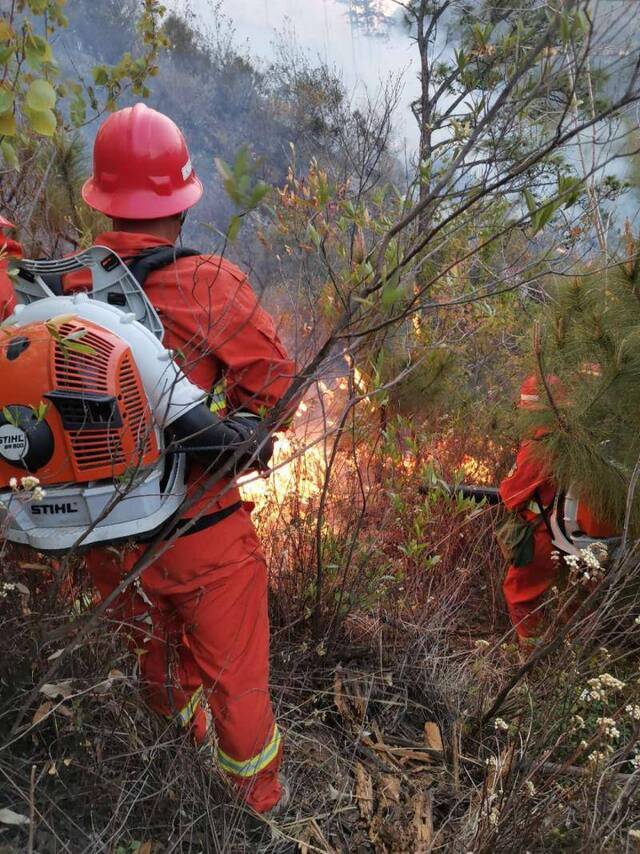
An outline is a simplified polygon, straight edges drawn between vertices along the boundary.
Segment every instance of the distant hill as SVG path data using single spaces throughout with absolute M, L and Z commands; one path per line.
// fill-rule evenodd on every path
M 350 168 L 344 147 L 349 123 L 358 123 L 360 115 L 350 107 L 341 81 L 326 67 L 314 65 L 294 47 L 282 49 L 280 57 L 266 68 L 260 67 L 234 43 L 232 26 L 222 15 L 215 18 L 213 29 L 205 35 L 197 30 L 195 19 L 169 14 L 166 25 L 173 47 L 161 57 L 159 76 L 150 81 L 152 93 L 147 102 L 171 116 L 183 128 L 192 151 L 193 162 L 206 187 L 206 196 L 189 218 L 185 236 L 186 242 L 209 248 L 219 240 L 215 230 L 224 231 L 235 209 L 225 194 L 214 161 L 217 156 L 231 162 L 240 146 L 248 144 L 258 166 L 260 177 L 272 183 L 283 183 L 291 156 L 291 142 L 296 146 L 298 164 L 303 168 L 312 156 L 346 178 Z M 61 63 L 86 75 L 95 62 L 115 62 L 127 48 L 137 4 L 132 0 L 76 0 L 68 6 L 69 29 L 61 34 L 56 50 Z M 246 264 L 265 272 L 261 246 L 245 233 L 236 250 Z M 97 123 L 84 131 L 89 145 L 97 129 Z M 392 168 L 393 160 L 381 160 L 381 168 Z M 120 104 L 133 102 L 125 92 Z

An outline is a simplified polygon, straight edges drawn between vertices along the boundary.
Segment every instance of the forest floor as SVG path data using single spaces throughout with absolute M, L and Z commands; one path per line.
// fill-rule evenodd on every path
M 188 737 L 147 710 L 135 678 L 136 660 L 108 626 L 97 632 L 70 655 L 56 677 L 33 698 L 33 690 L 54 660 L 61 643 L 47 644 L 47 634 L 70 619 L 50 597 L 53 575 L 46 565 L 4 560 L 0 617 L 4 638 L 0 674 L 0 854 L 99 854 L 145 854 L 264 851 L 283 852 L 453 852 L 634 851 L 640 823 L 640 797 L 632 760 L 640 723 L 623 724 L 624 709 L 639 700 L 637 644 L 631 649 L 629 635 L 601 626 L 595 642 L 577 634 L 518 679 L 494 717 L 485 718 L 492 701 L 522 664 L 498 595 L 500 562 L 489 546 L 486 518 L 475 516 L 464 550 L 444 559 L 410 610 L 390 607 L 397 590 L 383 607 L 351 608 L 329 642 L 314 640 L 310 624 L 293 625 L 277 577 L 273 594 L 272 683 L 278 718 L 286 739 L 284 771 L 292 792 L 290 806 L 276 821 L 256 829 L 215 768 L 210 750 L 196 749 Z M 628 678 L 619 700 L 605 697 L 585 717 L 588 733 L 575 727 L 581 685 L 604 670 Z M 602 757 L 607 766 L 589 765 L 585 757 L 601 745 L 604 712 L 617 720 L 624 737 Z M 87 609 L 92 603 L 76 588 L 68 600 Z M 454 525 L 449 525 L 457 551 L 462 541 Z M 11 732 L 21 711 L 25 720 L 16 734 Z

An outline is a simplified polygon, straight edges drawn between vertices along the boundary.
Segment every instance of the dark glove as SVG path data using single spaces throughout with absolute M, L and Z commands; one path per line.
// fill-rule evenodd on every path
M 235 475 L 243 471 L 256 470 L 264 471 L 269 469 L 269 462 L 273 453 L 274 441 L 272 436 L 259 419 L 249 416 L 238 415 L 222 419 L 213 413 L 204 405 L 191 410 L 170 426 L 171 450 L 188 453 L 196 456 L 213 471 L 224 466 L 231 457 L 235 457 L 235 463 L 230 473 Z

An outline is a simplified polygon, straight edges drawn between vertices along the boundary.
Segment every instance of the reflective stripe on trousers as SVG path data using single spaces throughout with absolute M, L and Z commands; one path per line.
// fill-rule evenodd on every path
M 191 722 L 204 696 L 204 690 L 202 684 L 194 693 L 189 701 L 177 714 L 177 721 L 183 728 L 187 728 Z
M 281 733 L 275 724 L 272 738 L 262 751 L 250 759 L 242 761 L 235 760 L 218 748 L 218 758 L 220 766 L 227 772 L 234 775 L 246 778 L 254 776 L 264 769 L 277 757 L 281 742 Z

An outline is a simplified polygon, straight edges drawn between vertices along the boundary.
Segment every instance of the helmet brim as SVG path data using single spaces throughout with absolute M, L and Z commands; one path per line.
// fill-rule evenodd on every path
M 144 220 L 160 219 L 180 214 L 197 204 L 202 197 L 204 190 L 201 180 L 193 173 L 187 185 L 164 197 L 147 190 L 106 192 L 98 187 L 93 177 L 89 178 L 82 187 L 82 198 L 90 207 L 112 218 L 119 219 Z

